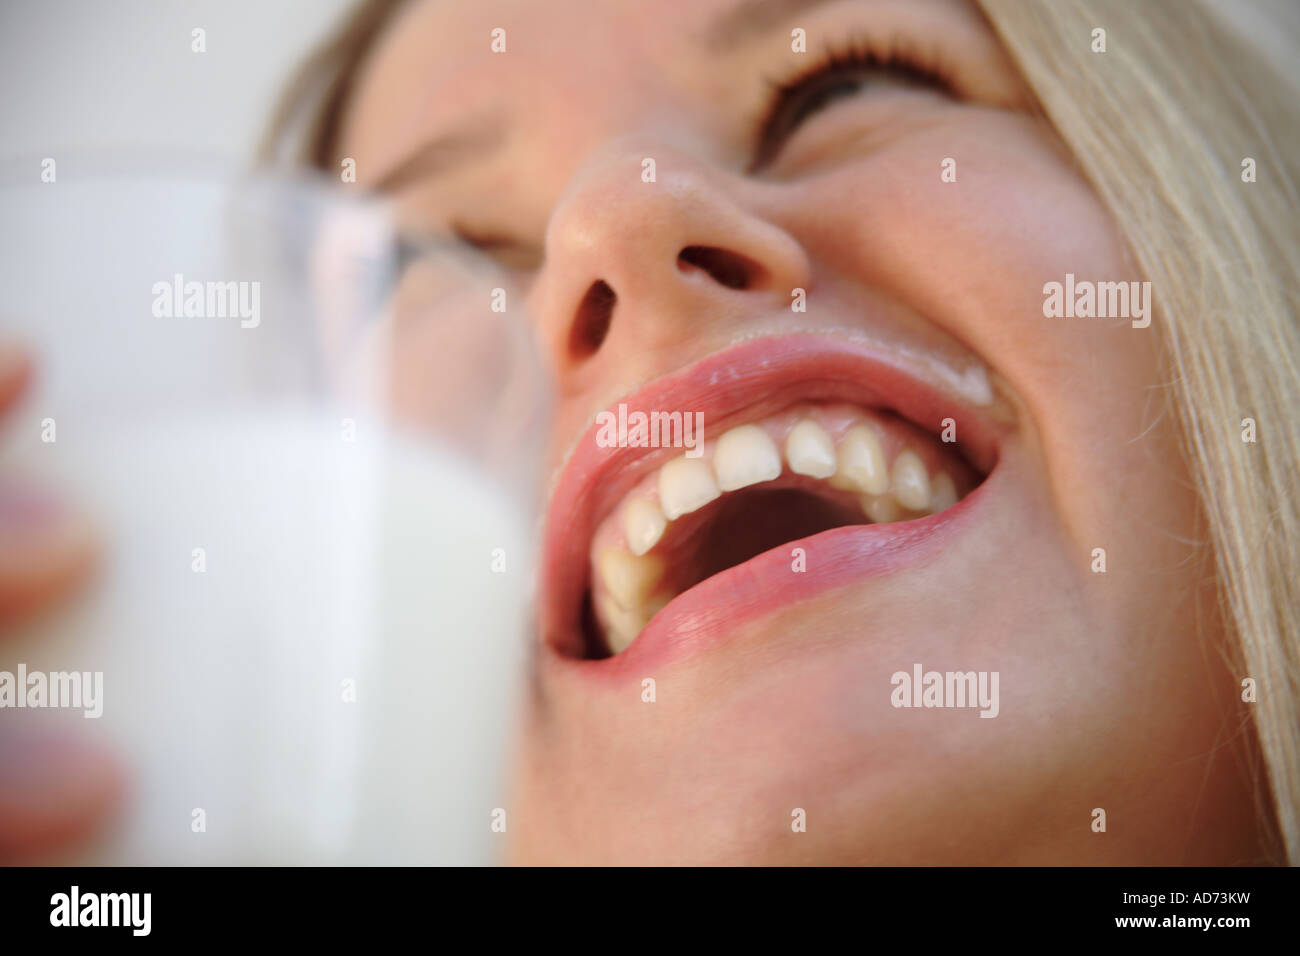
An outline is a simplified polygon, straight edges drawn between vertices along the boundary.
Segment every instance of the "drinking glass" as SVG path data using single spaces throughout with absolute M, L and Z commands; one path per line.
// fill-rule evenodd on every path
M 92 578 L 74 598 L 28 622 L 0 647 L 0 673 L 17 693 L 0 708 L 0 735 L 70 730 L 96 738 L 118 757 L 129 785 L 121 810 L 71 862 L 126 864 L 494 863 L 499 857 L 508 804 L 505 768 L 528 642 L 538 473 L 550 393 L 509 276 L 471 251 L 402 236 L 390 207 L 339 184 L 103 157 L 60 160 L 57 181 L 43 183 L 39 161 L 0 169 L 0 330 L 30 348 L 38 372 L 26 397 L 0 423 L 0 471 L 50 488 L 90 513 L 103 544 Z

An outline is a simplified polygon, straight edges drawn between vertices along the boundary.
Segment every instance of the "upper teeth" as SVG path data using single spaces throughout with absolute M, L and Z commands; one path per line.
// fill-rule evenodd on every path
M 665 568 L 664 560 L 658 555 L 635 556 L 621 548 L 607 547 L 600 552 L 596 562 L 605 591 L 624 608 L 636 608 L 646 601 L 661 581 Z
M 661 538 L 667 526 L 667 519 L 659 505 L 649 498 L 633 498 L 623 509 L 623 528 L 628 546 L 634 555 L 645 555 Z
M 658 476 L 658 485 L 660 504 L 667 519 L 672 520 L 696 510 L 719 497 L 721 492 L 713 472 L 708 463 L 703 460 L 682 457 L 668 461 L 660 470 Z
M 603 522 L 593 541 L 593 604 L 612 652 L 620 653 L 672 595 L 658 591 L 666 569 L 665 557 L 651 553 L 666 534 L 670 523 L 707 505 L 724 493 L 779 478 L 785 465 L 795 474 L 826 481 L 837 489 L 857 493 L 863 513 L 873 522 L 886 523 L 951 507 L 959 498 L 953 475 L 938 467 L 932 475 L 921 455 L 860 410 L 838 407 L 805 410 L 731 428 L 705 449 L 703 458 L 674 457 L 630 493 L 615 518 Z
M 934 513 L 944 510 L 956 503 L 958 499 L 957 491 L 952 478 L 945 472 L 939 471 L 931 483 L 931 497 L 930 510 Z
M 832 481 L 834 485 L 874 495 L 880 495 L 890 491 L 890 480 L 882 444 L 874 429 L 866 425 L 858 425 L 849 429 L 842 438 L 838 451 L 838 460 L 835 478 L 839 478 L 839 483 Z
M 917 454 L 909 448 L 899 453 L 895 459 L 888 488 L 901 505 L 911 510 L 918 511 L 928 509 L 931 502 L 931 484 L 926 467 Z
M 799 474 L 821 479 L 829 478 L 835 474 L 837 467 L 835 446 L 829 434 L 816 422 L 810 419 L 803 419 L 796 424 L 787 438 L 785 448 L 786 459 L 792 471 Z
M 730 491 L 779 477 L 782 470 L 781 457 L 776 445 L 762 428 L 751 424 L 733 428 L 720 437 L 714 450 L 713 469 L 717 476 L 718 487 L 723 491 Z
M 860 499 L 861 507 L 872 522 L 882 524 L 896 522 L 902 516 L 903 510 L 896 498 L 889 494 L 879 495 L 864 495 Z

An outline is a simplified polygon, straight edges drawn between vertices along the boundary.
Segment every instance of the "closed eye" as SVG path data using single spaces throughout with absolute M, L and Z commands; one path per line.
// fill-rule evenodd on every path
M 542 251 L 536 246 L 516 238 L 496 233 L 477 233 L 460 224 L 454 224 L 452 230 L 457 239 L 477 250 L 490 256 L 502 267 L 509 270 L 530 271 L 541 268 L 543 259 Z
M 461 225 L 453 224 L 448 232 L 400 235 L 396 240 L 394 278 L 399 277 L 415 262 L 430 258 L 445 261 L 459 260 L 469 264 L 475 256 L 489 257 L 495 267 L 508 270 L 531 271 L 540 268 L 542 260 L 541 250 L 522 240 L 494 234 L 479 234 L 471 232 Z
M 836 101 L 868 92 L 904 89 L 929 89 L 958 97 L 957 87 L 936 53 L 925 54 L 911 45 L 895 41 L 882 51 L 868 43 L 854 42 L 844 47 L 830 49 L 820 61 L 789 78 L 771 83 L 773 91 L 760 123 L 749 171 L 755 172 L 770 164 L 781 151 L 787 141 L 804 122 Z

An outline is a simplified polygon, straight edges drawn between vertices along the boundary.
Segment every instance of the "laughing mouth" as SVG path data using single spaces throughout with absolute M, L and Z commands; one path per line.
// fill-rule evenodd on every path
M 579 448 L 562 476 L 550 513 L 545 623 L 547 642 L 568 658 L 621 658 L 645 631 L 675 632 L 696 627 L 701 609 L 739 618 L 767 612 L 788 599 L 843 582 L 865 568 L 870 551 L 889 550 L 945 523 L 937 516 L 960 503 L 987 478 L 997 457 L 988 417 L 866 350 L 812 336 L 793 336 L 737 347 L 639 392 L 633 407 L 702 409 L 716 436 L 694 452 Z
M 799 541 L 821 532 L 846 525 L 908 521 L 947 510 L 978 484 L 979 476 L 952 447 L 889 414 L 845 404 L 800 404 L 759 420 L 735 426 L 704 446 L 704 456 L 672 458 L 637 484 L 598 526 L 590 547 L 590 603 L 587 642 L 591 655 L 620 654 L 673 598 L 717 574 L 772 549 L 785 547 L 797 574 Z

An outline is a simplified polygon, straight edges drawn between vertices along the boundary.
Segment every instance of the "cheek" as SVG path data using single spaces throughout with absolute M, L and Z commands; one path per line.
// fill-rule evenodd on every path
M 1025 377 L 1025 385 L 1054 380 L 1069 356 L 1104 351 L 1137 358 L 1108 373 L 1110 379 L 1136 374 L 1149 384 L 1154 354 L 1136 335 L 1108 336 L 1105 323 L 1045 319 L 1043 285 L 1073 271 L 1079 278 L 1138 279 L 1124 252 L 1116 228 L 1085 182 L 1072 172 L 1052 144 L 1031 120 L 1017 115 L 971 110 L 968 116 L 936 124 L 802 187 L 797 205 L 804 213 L 798 225 L 819 260 L 849 278 L 880 286 L 997 362 L 1003 374 L 1046 362 L 1054 368 L 1052 377 Z M 945 159 L 955 160 L 955 183 L 940 179 Z
M 1195 512 L 1172 415 L 1165 413 L 1158 345 L 1163 317 L 1157 312 L 1149 328 L 1133 328 L 1130 320 L 1044 317 L 1045 283 L 1064 282 L 1068 272 L 1080 280 L 1126 282 L 1141 280 L 1108 213 L 1036 121 L 1014 114 L 967 108 L 955 119 L 932 126 L 800 187 L 793 226 L 838 279 L 883 290 L 971 347 L 1003 378 L 1026 408 L 1043 467 L 1067 526 L 1080 543 L 1125 533 L 1115 523 L 1126 514 L 1142 513 L 1149 527 L 1189 536 Z M 955 159 L 956 182 L 944 182 L 941 175 L 945 158 Z M 1129 537 L 1124 544 L 1137 549 L 1160 545 L 1150 533 L 1142 541 Z M 1150 288 L 1147 305 L 1159 310 L 1160 289 Z
M 1191 594 L 1205 581 L 1204 566 L 1191 559 L 1198 515 L 1173 416 L 1167 411 L 1158 351 L 1163 318 L 1157 311 L 1150 328 L 1132 328 L 1131 321 L 1043 316 L 1045 282 L 1140 280 L 1107 211 L 1036 125 L 1020 117 L 975 112 L 969 120 L 931 129 L 799 187 L 790 226 L 837 281 L 880 289 L 960 339 L 989 362 L 1027 409 L 1022 439 L 1035 476 L 1034 505 L 1021 501 L 1025 524 L 993 561 L 1014 571 L 1017 584 L 946 608 L 938 601 L 917 612 L 934 623 L 931 634 L 895 634 L 919 661 L 953 655 L 939 635 L 963 634 L 984 656 L 1001 648 L 1008 712 L 1040 715 L 1035 727 L 1004 720 L 993 734 L 981 722 L 939 734 L 918 733 L 915 720 L 871 737 L 875 747 L 905 741 L 912 754 L 933 756 L 938 743 L 966 742 L 956 752 L 990 755 L 977 741 L 992 737 L 1034 756 L 1023 772 L 1048 779 L 1125 759 L 1122 745 L 1101 754 L 1096 744 L 1143 716 L 1150 749 L 1194 747 L 1214 726 Z M 1148 699 L 1150 674 L 1163 674 L 1177 684 L 1157 728 L 1138 703 Z M 887 682 L 868 655 L 843 690 Z M 1107 549 L 1109 574 L 1087 573 L 1093 547 Z M 972 765 L 967 781 L 981 780 L 994 792 L 1002 785 Z M 942 181 L 942 160 L 956 159 L 956 182 Z M 886 727 L 898 714 L 883 707 L 871 727 Z M 1056 743 L 1046 750 L 1033 745 L 1048 730 Z M 1159 289 L 1152 289 L 1148 302 L 1159 308 Z M 900 754 L 876 753 L 888 766 Z M 1022 780 L 1011 792 L 1034 793 Z

